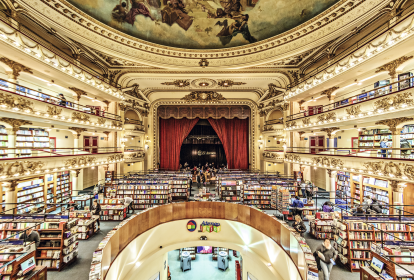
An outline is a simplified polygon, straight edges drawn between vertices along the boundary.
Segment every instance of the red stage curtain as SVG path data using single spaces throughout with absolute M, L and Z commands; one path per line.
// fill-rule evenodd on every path
M 160 124 L 159 128 L 160 136 L 160 168 L 168 170 L 178 170 L 179 168 L 180 151 L 182 144 L 184 140 L 195 126 L 199 120 L 199 118 L 193 119 L 177 119 L 171 118 L 169 119 L 160 119 Z
M 247 170 L 249 167 L 249 161 L 248 146 L 249 140 L 248 135 L 249 123 L 249 119 L 240 119 L 236 118 L 232 119 L 224 119 L 226 118 L 216 119 L 208 118 L 209 122 L 215 130 L 223 145 L 229 169 L 238 169 Z

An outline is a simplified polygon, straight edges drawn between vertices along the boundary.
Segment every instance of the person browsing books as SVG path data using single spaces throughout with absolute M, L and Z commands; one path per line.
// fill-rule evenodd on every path
M 36 248 L 39 246 L 40 242 L 40 237 L 38 232 L 33 230 L 32 226 L 31 228 L 27 229 L 24 233 L 20 235 L 19 239 L 22 240 L 24 240 L 24 242 L 33 242 L 34 240 Z
M 333 208 L 332 207 L 330 202 L 328 201 L 326 201 L 323 205 L 323 209 L 322 207 L 323 212 L 334 212 Z
M 295 217 L 295 221 L 292 225 L 292 226 L 303 238 L 304 233 L 308 230 L 307 229 L 305 225 L 300 216 L 296 215 Z
M 303 202 L 300 200 L 298 196 L 296 196 L 295 199 L 291 205 L 292 209 L 292 213 L 295 217 L 295 215 L 299 215 L 301 218 L 304 206 Z
M 331 243 L 329 239 L 325 239 L 323 243 L 322 243 L 316 248 L 315 253 L 317 254 L 321 268 L 323 272 L 324 276 L 323 280 L 329 280 L 331 271 L 338 254 L 336 250 L 331 245 Z
M 98 204 L 98 200 L 95 199 L 93 202 L 92 209 L 92 216 L 93 214 L 94 218 L 97 218 L 98 229 L 96 230 L 100 230 L 100 217 L 101 207 L 99 203 Z

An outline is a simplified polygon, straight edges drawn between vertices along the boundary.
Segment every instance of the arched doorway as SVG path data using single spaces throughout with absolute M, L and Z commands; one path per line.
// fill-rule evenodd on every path
M 180 163 L 183 167 L 186 162 L 190 167 L 199 166 L 204 166 L 206 163 L 211 164 L 217 167 L 227 166 L 227 162 L 224 148 L 217 134 L 209 122 L 204 119 L 200 119 L 183 142 L 180 152 Z

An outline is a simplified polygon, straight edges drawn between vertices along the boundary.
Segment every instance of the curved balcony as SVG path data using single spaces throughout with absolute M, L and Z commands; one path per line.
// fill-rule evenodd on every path
M 130 133 L 135 132 L 145 132 L 145 127 L 143 124 L 143 122 L 137 119 L 135 119 L 125 118 L 124 123 L 124 129 L 129 131 Z
M 305 166 L 312 166 L 315 168 L 322 168 L 341 171 L 352 172 L 363 174 L 367 176 L 373 175 L 390 180 L 394 180 L 414 182 L 414 159 L 413 148 L 329 148 L 287 147 L 285 155 L 285 162 L 288 162 Z
M 283 224 L 273 216 L 264 213 L 248 206 L 230 203 L 218 202 L 188 202 L 182 203 L 167 204 L 140 212 L 120 224 L 97 250 L 101 263 L 93 263 L 93 274 L 100 279 L 132 279 L 138 275 L 143 279 L 147 279 L 158 271 L 141 270 L 156 262 L 165 262 L 159 255 L 178 248 L 187 247 L 189 243 L 198 246 L 209 245 L 229 248 L 239 251 L 243 256 L 243 266 L 244 276 L 247 271 L 260 274 L 260 279 L 307 279 L 308 269 L 305 260 L 305 253 L 293 233 Z M 211 222 L 217 222 L 221 224 L 221 232 L 209 233 L 208 240 L 200 241 L 197 233 L 186 230 L 187 220 L 194 220 L 197 224 L 207 219 Z M 163 246 L 154 251 L 153 241 Z
M 10 113 L 16 113 L 27 117 L 28 121 L 38 118 L 41 123 L 44 119 L 51 120 L 55 122 L 60 122 L 65 125 L 72 125 L 75 123 L 79 126 L 120 130 L 122 127 L 121 116 L 113 114 L 100 109 L 93 108 L 71 101 L 53 96 L 25 87 L 20 86 L 0 79 L 0 111 Z M 8 117 L 9 115 L 4 115 Z
M 49 172 L 65 171 L 73 169 L 81 169 L 111 163 L 123 161 L 122 149 L 118 147 L 89 147 L 67 148 L 32 148 L 21 147 L 17 148 L 0 148 L 0 160 L 2 164 L 0 170 L 0 180 L 19 178 L 41 174 L 45 174 Z
M 265 121 L 262 131 L 264 133 L 270 133 L 272 134 L 283 133 L 284 126 L 283 121 L 283 119 L 275 119 L 271 120 Z
M 363 120 L 363 122 L 370 122 L 384 119 L 385 118 L 392 118 L 404 116 L 414 108 L 414 103 L 411 97 L 410 89 L 414 88 L 414 80 L 412 77 L 389 85 L 375 89 L 365 93 L 350 97 L 344 100 L 295 114 L 287 117 L 286 126 L 286 130 L 309 129 L 326 127 L 340 124 L 341 126 L 354 124 L 358 120 Z

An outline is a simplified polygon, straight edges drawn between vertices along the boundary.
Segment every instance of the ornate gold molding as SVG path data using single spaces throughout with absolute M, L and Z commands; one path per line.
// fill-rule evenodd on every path
M 222 96 L 223 95 L 214 91 L 197 91 L 193 92 L 180 99 L 185 101 L 188 102 L 208 103 L 222 102 L 220 101 L 227 100 L 227 99 Z
M 406 186 L 406 184 L 402 183 L 403 182 L 393 180 L 389 180 L 391 189 L 393 192 L 402 193 L 403 193 Z
M 275 128 L 271 125 L 264 125 L 263 127 L 263 131 L 273 131 L 274 129 Z
M 284 160 L 284 158 L 282 157 L 278 157 L 278 154 L 276 153 L 269 152 L 265 152 L 262 154 L 265 159 L 278 160 L 280 160 L 282 163 Z
M 310 125 L 310 118 L 308 117 L 309 118 L 304 118 L 302 119 L 303 125 Z
M 121 161 L 124 157 L 124 155 L 122 154 L 118 154 L 116 155 L 112 155 L 107 158 L 108 163 L 109 162 L 114 161 Z
M 45 164 L 43 162 L 39 161 L 14 161 L 16 162 L 11 162 L 0 164 L 0 175 L 15 176 L 15 174 L 23 175 L 28 172 L 29 174 L 41 169 Z
M 188 87 L 190 84 L 189 80 L 176 80 L 172 82 L 166 82 L 160 83 L 163 85 L 174 85 L 176 87 Z
M 285 160 L 297 162 L 301 162 L 302 161 L 300 156 L 295 154 L 285 154 Z
M 356 105 L 346 108 L 345 109 L 349 117 L 350 116 L 355 116 L 355 117 L 357 116 L 362 112 L 360 108 L 362 106 L 360 105 Z
M 413 104 L 413 100 L 408 98 L 413 94 L 409 92 L 405 92 L 403 93 L 399 93 L 395 95 L 387 97 L 385 97 L 374 102 L 374 105 L 375 111 L 382 110 L 387 110 L 392 107 L 397 108 L 399 108 L 404 104 L 411 106 Z
M 328 137 L 331 138 L 333 132 L 340 129 L 339 127 L 331 127 L 327 128 L 324 128 L 320 129 L 321 131 L 326 132 Z
M 96 158 L 95 157 L 87 156 L 83 156 L 81 157 L 77 157 L 70 159 L 66 160 L 64 163 L 65 167 L 69 167 L 67 166 L 73 167 L 84 166 L 88 164 L 95 164 L 96 160 Z
M 232 80 L 221 80 L 218 82 L 218 86 L 221 87 L 232 87 L 234 85 L 244 85 L 247 83 L 243 82 L 235 82 Z
M 332 93 L 338 89 L 340 88 L 336 86 L 325 90 L 321 92 L 321 95 L 326 95 L 328 97 L 329 101 L 333 100 L 333 98 L 331 97 L 333 97 Z
M 97 122 L 100 126 L 101 125 L 105 124 L 106 120 L 105 118 L 98 118 Z
M 20 74 L 20 72 L 26 72 L 32 74 L 33 74 L 32 69 L 29 68 L 15 61 L 9 59 L 5 57 L 0 57 L 0 62 L 2 62 L 12 69 L 12 73 L 11 73 L 13 77 L 11 78 L 16 79 Z M 6 71 L 7 73 L 7 70 Z
M 48 104 L 47 109 L 47 113 L 51 116 L 59 116 L 61 114 L 62 110 L 63 109 L 59 107 L 54 105 L 49 106 Z
M 333 121 L 336 120 L 336 113 L 334 112 L 329 112 L 322 114 L 318 114 L 317 117 L 317 121 L 319 122 L 323 122 L 333 120 Z
M 305 140 L 303 139 L 305 138 L 301 136 L 307 132 L 303 131 L 299 131 L 298 133 L 301 141 Z
M 9 109 L 17 108 L 19 110 L 33 113 L 33 102 L 28 99 L 22 97 L 18 97 L 18 96 L 1 93 L 0 94 L 0 105 Z
M 86 128 L 76 127 L 70 127 L 67 129 L 72 130 L 76 132 L 75 139 L 79 139 L 79 138 L 81 134 L 82 133 L 88 130 Z
M 16 191 L 16 187 L 18 186 L 18 180 L 11 180 L 13 181 L 2 182 L 2 187 L 6 189 L 4 190 L 7 192 L 12 192 Z
M 0 117 L 0 121 L 2 121 L 11 125 L 13 131 L 15 135 L 16 133 L 22 125 L 31 125 L 32 123 L 32 122 L 24 120 L 10 118 L 2 117 L 1 119 Z
M 75 92 L 77 96 L 77 101 L 79 102 L 80 99 L 82 95 L 85 95 L 86 97 L 87 93 L 83 90 L 79 89 L 75 87 L 69 87 L 69 89 Z
M 381 66 L 378 68 L 377 69 L 375 73 L 378 73 L 383 71 L 387 71 L 390 77 L 394 79 L 395 77 L 396 79 L 396 69 L 405 62 L 413 58 L 413 56 L 403 56 L 390 62 Z
M 292 121 L 287 123 L 286 124 L 286 128 L 292 128 L 292 127 L 296 126 L 296 121 Z
M 316 157 L 312 158 L 313 165 L 319 165 L 329 167 L 338 167 L 342 168 L 344 164 L 340 159 L 325 157 Z
M 399 118 L 387 119 L 379 121 L 374 124 L 379 125 L 384 125 L 388 126 L 391 131 L 393 135 L 398 134 L 400 133 L 398 132 L 397 134 L 397 126 L 402 123 L 407 121 L 411 121 L 414 119 L 412 118 L 405 117 L 401 117 Z
M 90 121 L 90 115 L 83 113 L 77 112 L 73 112 L 72 115 L 72 119 L 75 120 L 87 122 Z

